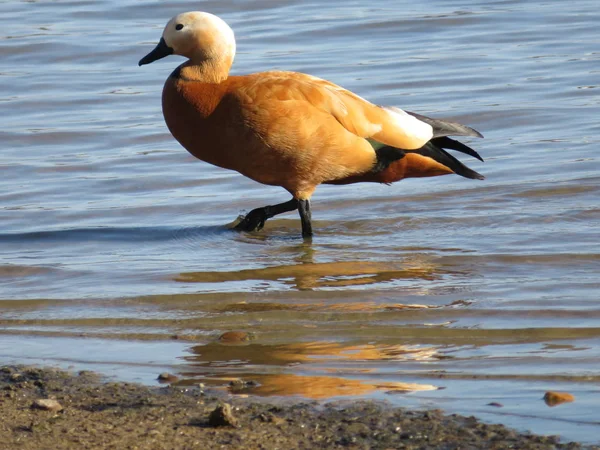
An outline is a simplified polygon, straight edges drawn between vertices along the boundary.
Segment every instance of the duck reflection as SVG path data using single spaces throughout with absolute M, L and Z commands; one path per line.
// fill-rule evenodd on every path
M 400 392 L 438 389 L 432 385 L 396 382 L 375 382 L 364 378 L 372 370 L 361 366 L 365 361 L 406 360 L 426 361 L 436 358 L 437 350 L 431 347 L 396 345 L 378 345 L 370 344 L 348 345 L 332 342 L 313 342 L 278 345 L 265 345 L 252 343 L 243 345 L 226 345 L 216 342 L 201 346 L 195 346 L 190 349 L 193 355 L 185 358 L 195 369 L 182 374 L 189 380 L 181 384 L 189 384 L 191 378 L 196 380 L 200 378 L 213 384 L 224 386 L 237 375 L 250 379 L 256 383 L 242 390 L 257 395 L 299 396 L 317 399 L 348 395 L 360 395 L 375 391 Z M 303 374 L 291 373 L 270 373 L 273 367 L 293 368 L 297 372 L 302 370 Z M 338 363 L 344 361 L 343 373 L 348 377 L 339 376 L 341 369 L 330 367 L 323 368 L 324 364 Z M 348 362 L 357 362 L 357 367 L 348 367 Z M 319 372 L 314 375 L 305 375 L 312 370 Z M 304 365 L 301 369 L 295 366 Z
M 259 385 L 248 392 L 254 395 L 265 396 L 299 396 L 314 399 L 324 399 L 341 396 L 352 396 L 369 394 L 378 391 L 390 393 L 404 393 L 418 391 L 436 390 L 437 386 L 425 384 L 394 382 L 374 382 L 367 380 L 329 376 L 310 376 L 290 374 L 279 374 L 275 375 L 261 375 L 254 377 Z
M 455 264 L 440 262 L 440 258 L 415 251 L 410 255 L 390 261 L 374 260 L 375 255 L 365 255 L 365 260 L 351 260 L 346 253 L 343 261 L 316 262 L 314 246 L 304 244 L 299 247 L 278 247 L 278 252 L 288 252 L 287 264 L 237 270 L 186 272 L 174 277 L 177 282 L 235 284 L 235 291 L 214 301 L 201 301 L 202 309 L 211 313 L 206 319 L 196 319 L 194 325 L 207 331 L 232 327 L 255 331 L 259 339 L 246 339 L 236 343 L 223 340 L 190 347 L 190 355 L 184 357 L 188 364 L 180 384 L 190 384 L 199 381 L 228 389 L 235 393 L 246 392 L 256 395 L 298 396 L 317 399 L 351 395 L 363 395 L 372 392 L 402 392 L 437 389 L 432 385 L 400 382 L 397 372 L 391 381 L 383 381 L 380 373 L 376 372 L 383 362 L 404 361 L 433 361 L 439 359 L 438 346 L 406 345 L 402 337 L 388 334 L 388 338 L 376 339 L 378 328 L 371 325 L 371 321 L 407 320 L 422 324 L 426 317 L 419 312 L 405 312 L 400 310 L 423 310 L 443 307 L 438 297 L 429 295 L 432 289 L 439 289 L 438 279 L 445 285 L 456 275 L 461 278 L 472 274 L 459 272 Z M 425 304 L 408 303 L 405 293 L 411 295 L 411 299 L 423 298 Z M 250 385 L 235 383 L 235 388 L 228 383 L 239 379 L 255 381 Z M 258 283 L 260 291 L 270 291 L 258 295 L 252 292 Z M 275 337 L 277 344 L 260 341 Z M 462 289 L 455 283 L 451 283 L 455 291 Z M 267 289 L 272 283 L 277 289 Z
M 367 344 L 349 345 L 333 342 L 309 342 L 272 345 L 253 343 L 238 345 L 228 345 L 217 341 L 206 345 L 193 346 L 190 350 L 194 355 L 184 358 L 189 362 L 212 366 L 226 366 L 242 364 L 248 366 L 262 365 L 269 366 L 277 366 L 311 362 L 342 361 L 366 361 L 407 360 L 426 361 L 436 357 L 438 353 L 436 347 L 405 345 L 383 345 Z
M 440 277 L 439 269 L 430 263 L 422 262 L 418 264 L 402 262 L 360 261 L 339 261 L 335 262 L 314 263 L 310 262 L 289 265 L 273 266 L 256 269 L 245 269 L 234 271 L 189 272 L 180 274 L 174 278 L 177 282 L 214 283 L 221 283 L 245 281 L 277 281 L 300 290 L 309 290 L 317 288 L 342 287 L 377 284 L 397 280 L 406 279 L 433 280 Z

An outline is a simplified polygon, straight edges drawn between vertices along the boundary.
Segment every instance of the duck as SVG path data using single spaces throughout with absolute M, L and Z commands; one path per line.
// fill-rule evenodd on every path
M 390 184 L 406 178 L 429 177 L 454 174 L 471 179 L 485 179 L 482 175 L 466 166 L 446 150 L 458 151 L 484 161 L 476 151 L 450 136 L 483 138 L 479 132 L 468 126 L 452 121 L 432 118 L 392 106 L 378 106 L 329 81 L 307 74 L 289 71 L 268 71 L 243 75 L 229 75 L 236 53 L 235 33 L 224 20 L 208 12 L 193 11 L 179 14 L 169 20 L 156 47 L 139 61 L 139 67 L 171 55 L 178 55 L 188 58 L 172 72 L 165 82 L 162 93 L 162 110 L 167 127 L 175 139 L 196 158 L 219 167 L 235 171 L 259 183 L 283 187 L 292 197 L 289 201 L 253 209 L 240 220 L 235 229 L 248 232 L 261 230 L 269 218 L 298 209 L 303 237 L 310 238 L 313 234 L 310 200 L 315 190 L 321 184 L 343 185 L 366 182 Z

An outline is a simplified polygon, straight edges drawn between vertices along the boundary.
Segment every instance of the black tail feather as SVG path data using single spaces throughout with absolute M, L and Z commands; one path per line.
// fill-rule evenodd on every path
M 459 141 L 452 139 L 447 136 L 465 136 L 483 138 L 483 135 L 476 130 L 470 127 L 456 122 L 432 118 L 408 111 L 404 112 L 423 122 L 429 124 L 432 128 L 433 135 L 430 141 L 420 148 L 415 150 L 406 150 L 385 146 L 376 150 L 377 156 L 377 162 L 373 169 L 374 172 L 384 171 L 392 162 L 402 158 L 407 153 L 415 153 L 430 158 L 447 167 L 455 173 L 466 178 L 484 180 L 484 176 L 466 166 L 444 149 L 454 150 L 471 156 L 483 162 L 483 158 L 473 149 Z
M 433 138 L 432 141 L 435 145 L 441 148 L 450 149 L 454 150 L 470 155 L 483 162 L 483 158 L 474 150 L 466 145 L 456 140 L 452 139 L 448 137 L 439 137 L 437 138 Z
M 436 144 L 437 139 L 433 139 L 418 150 L 405 150 L 406 153 L 416 153 L 431 158 L 447 167 L 457 174 L 466 178 L 483 180 L 485 177 L 477 172 L 467 167 L 454 157 L 437 145 Z

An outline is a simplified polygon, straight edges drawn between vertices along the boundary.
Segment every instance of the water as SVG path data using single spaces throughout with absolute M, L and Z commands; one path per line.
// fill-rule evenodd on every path
M 596 1 L 549 2 L 479 1 L 460 6 L 444 2 L 328 2 L 141 2 L 127 1 L 0 2 L 0 106 L 2 113 L 0 176 L 0 363 L 29 363 L 98 370 L 116 378 L 152 383 L 161 371 L 176 373 L 184 383 L 201 382 L 224 388 L 239 377 L 259 383 L 248 392 L 263 396 L 294 396 L 317 399 L 374 398 L 414 407 L 438 407 L 541 433 L 560 434 L 565 439 L 599 443 L 600 320 L 599 293 L 600 160 L 598 10 Z M 233 73 L 278 69 L 303 71 L 332 80 L 379 104 L 395 105 L 433 116 L 454 118 L 480 130 L 487 139 L 471 141 L 487 163 L 460 158 L 488 178 L 482 183 L 454 176 L 404 181 L 393 186 L 363 185 L 320 187 L 313 198 L 314 242 L 302 242 L 296 213 L 270 220 L 262 233 L 237 234 L 225 226 L 251 208 L 288 200 L 287 193 L 194 160 L 168 135 L 160 109 L 161 84 L 182 58 L 172 57 L 138 69 L 136 62 L 156 44 L 166 20 L 179 12 L 200 8 L 220 15 L 235 29 L 239 45 Z M 549 409 L 540 398 L 548 389 L 572 392 L 577 401 Z M 240 345 L 224 344 L 217 338 L 226 331 L 246 331 L 254 338 Z

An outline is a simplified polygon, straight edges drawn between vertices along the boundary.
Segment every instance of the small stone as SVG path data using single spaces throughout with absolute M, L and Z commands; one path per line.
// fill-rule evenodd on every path
M 237 419 L 233 416 L 232 411 L 231 405 L 227 404 L 218 407 L 210 413 L 208 421 L 209 425 L 215 427 L 229 426 L 234 427 L 238 427 L 239 423 Z
M 572 402 L 576 399 L 571 393 L 564 392 L 547 391 L 544 396 L 543 399 L 547 405 L 551 407 L 556 406 L 563 403 Z
M 267 412 L 268 413 L 262 413 L 257 417 L 263 422 L 272 423 L 277 426 L 281 425 L 286 422 L 283 418 L 277 416 L 271 413 Z
M 248 333 L 241 331 L 228 331 L 219 336 L 219 341 L 226 343 L 232 344 L 237 343 L 241 343 L 249 341 L 252 339 L 252 336 Z
M 14 373 L 10 375 L 9 380 L 13 382 L 18 382 L 22 380 L 23 379 L 23 375 L 19 373 Z
M 229 382 L 229 386 L 236 387 L 240 387 L 245 386 L 245 381 L 241 379 L 237 378 L 239 379 L 232 380 Z
M 178 340 L 191 341 L 197 340 L 197 337 L 194 335 L 178 334 L 177 334 L 169 336 L 174 340 Z
M 240 394 L 249 389 L 258 385 L 257 381 L 249 380 L 236 379 L 229 382 L 229 389 L 231 393 L 236 394 Z
M 53 399 L 38 399 L 33 402 L 32 408 L 37 409 L 56 412 L 61 411 L 63 408 L 61 404 L 57 401 Z
M 496 402 L 491 402 L 486 405 L 488 406 L 499 407 L 503 407 L 503 404 Z
M 157 378 L 158 381 L 162 383 L 172 383 L 178 381 L 178 377 L 174 375 L 167 372 L 162 372 L 164 373 L 159 374 Z

